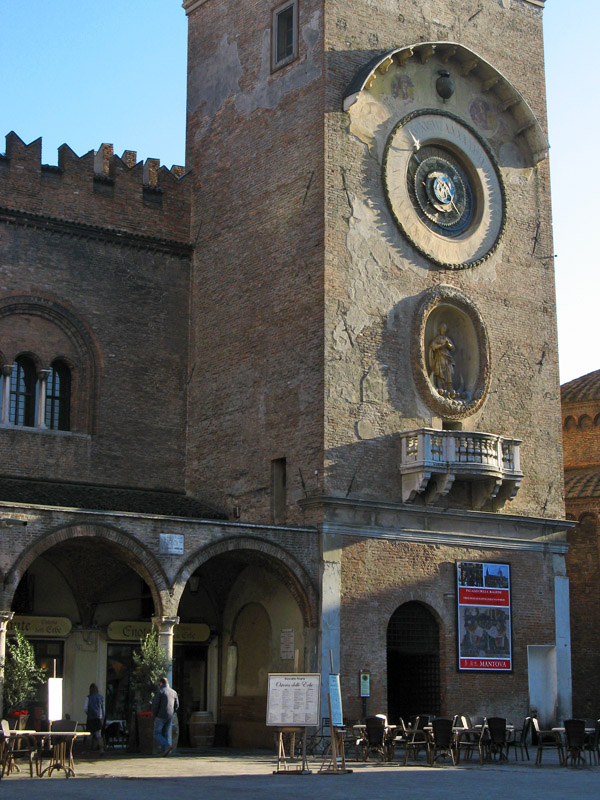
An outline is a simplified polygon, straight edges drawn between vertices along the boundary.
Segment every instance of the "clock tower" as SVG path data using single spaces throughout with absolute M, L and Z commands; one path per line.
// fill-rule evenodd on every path
M 187 470 L 187 489 L 258 524 L 281 524 L 286 546 L 294 551 L 293 526 L 312 525 L 321 541 L 319 654 L 326 672 L 330 650 L 341 671 L 345 710 L 350 718 L 361 715 L 356 686 L 360 670 L 371 670 L 374 711 L 387 708 L 392 719 L 425 710 L 458 714 L 468 698 L 473 707 L 517 717 L 536 704 L 541 718 L 570 710 L 570 662 L 553 262 L 542 39 L 543 0 L 462 0 L 381 2 L 292 0 L 283 4 L 184 0 L 189 26 L 187 163 L 194 177 L 191 232 L 194 249 L 191 308 Z M 543 693 L 546 685 L 556 685 L 555 698 Z

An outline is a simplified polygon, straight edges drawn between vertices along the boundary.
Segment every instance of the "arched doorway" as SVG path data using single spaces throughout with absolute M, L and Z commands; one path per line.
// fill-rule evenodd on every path
M 395 722 L 401 717 L 406 720 L 419 713 L 439 714 L 441 702 L 440 673 L 439 626 L 433 614 L 421 603 L 412 601 L 399 606 L 389 620 L 387 632 L 388 716 L 391 723 Z

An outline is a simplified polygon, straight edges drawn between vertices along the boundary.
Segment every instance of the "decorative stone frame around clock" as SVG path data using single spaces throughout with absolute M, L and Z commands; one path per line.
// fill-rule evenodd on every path
M 473 414 L 481 407 L 487 396 L 490 374 L 490 350 L 486 326 L 480 313 L 474 305 L 460 290 L 448 285 L 441 285 L 426 292 L 416 309 L 413 320 L 413 353 L 412 364 L 414 378 L 421 395 L 430 408 L 443 418 L 450 420 L 460 420 Z M 445 396 L 439 392 L 432 381 L 429 359 L 430 344 L 442 324 L 447 325 L 447 333 L 454 343 L 456 397 Z
M 382 162 L 382 176 L 386 201 L 392 216 L 403 235 L 418 252 L 433 262 L 447 269 L 463 269 L 478 266 L 497 250 L 506 226 L 506 194 L 502 176 L 492 149 L 474 128 L 456 115 L 440 109 L 424 108 L 413 111 L 398 121 L 387 139 Z M 433 181 L 444 190 L 444 199 L 436 200 L 430 186 Z M 452 225 L 448 221 L 454 214 L 441 212 L 453 209 L 464 223 Z M 458 197 L 465 197 L 464 209 Z

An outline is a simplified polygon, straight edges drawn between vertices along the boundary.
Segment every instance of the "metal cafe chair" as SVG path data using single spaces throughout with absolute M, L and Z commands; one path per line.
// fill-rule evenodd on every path
M 410 754 L 415 762 L 420 750 L 425 750 L 428 754 L 428 737 L 427 732 L 423 729 L 429 724 L 430 720 L 429 715 L 419 715 L 413 718 L 413 726 L 407 730 L 407 740 L 405 746 L 405 754 L 404 763 L 406 766 Z
M 382 762 L 388 760 L 388 752 L 386 738 L 386 727 L 385 720 L 381 717 L 368 717 L 365 721 L 365 725 L 364 736 L 360 744 L 360 748 L 363 761 L 367 761 L 370 754 L 376 754 Z
M 432 729 L 429 740 L 428 747 L 428 759 L 430 766 L 433 766 L 437 758 L 451 758 L 453 765 L 456 765 L 457 761 L 456 751 L 453 733 L 453 723 L 452 719 L 440 717 L 434 719 L 431 723 Z
M 21 772 L 16 762 L 18 758 L 27 759 L 29 763 L 30 777 L 33 777 L 33 760 L 35 749 L 27 738 L 23 736 L 19 737 L 22 745 L 26 745 L 19 748 L 14 747 L 16 743 L 11 736 L 9 723 L 6 719 L 2 719 L 0 723 L 0 742 L 2 743 L 1 754 L 1 762 L 0 776 L 9 775 L 13 771 Z
M 454 716 L 453 723 L 457 761 L 458 764 L 464 751 L 466 761 L 470 760 L 472 756 L 473 751 L 478 749 L 480 736 L 480 731 L 473 728 L 471 719 L 466 713 Z
M 590 765 L 598 765 L 600 760 L 600 720 L 596 720 L 593 726 L 595 731 L 591 734 L 586 732 L 586 736 L 584 748 L 589 755 Z
M 581 719 L 569 719 L 564 721 L 565 735 L 565 752 L 564 765 L 568 766 L 570 759 L 572 767 L 577 764 L 586 763 L 585 754 L 585 720 Z
M 531 718 L 533 730 L 537 739 L 537 745 L 536 764 L 541 765 L 542 761 L 543 751 L 550 749 L 556 749 L 558 753 L 559 763 L 564 764 L 564 754 L 561 737 L 558 731 L 540 729 L 538 720 L 535 716 Z
M 515 729 L 513 738 L 507 741 L 507 754 L 513 747 L 516 760 L 518 760 L 518 752 L 520 749 L 521 755 L 521 759 L 524 760 L 526 754 L 528 762 L 530 760 L 527 745 L 527 741 L 532 728 L 532 722 L 531 717 L 525 717 L 521 730 Z

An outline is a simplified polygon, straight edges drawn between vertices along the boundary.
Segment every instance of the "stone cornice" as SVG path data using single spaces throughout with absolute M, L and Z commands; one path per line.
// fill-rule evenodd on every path
M 177 523 L 183 525 L 228 528 L 238 531 L 242 530 L 263 531 L 278 531 L 317 534 L 318 530 L 314 527 L 286 526 L 247 522 L 235 522 L 228 520 L 174 516 L 136 512 L 130 512 L 103 510 L 90 510 L 71 507 L 50 506 L 0 501 L 0 513 L 5 511 L 20 515 L 26 523 L 37 514 L 46 513 L 51 514 L 55 513 L 73 515 L 73 524 L 81 525 L 88 524 L 99 524 L 103 518 L 113 520 L 122 518 L 132 520 L 152 520 Z M 86 522 L 86 517 L 91 518 L 91 522 Z
M 155 238 L 148 236 L 91 225 L 84 223 L 70 221 L 41 214 L 0 206 L 0 221 L 6 224 L 32 228 L 64 236 L 98 240 L 124 247 L 162 252 L 180 257 L 189 258 L 192 252 L 192 245 L 186 242 Z
M 195 9 L 204 4 L 208 0 L 184 0 L 182 6 L 184 9 L 187 16 L 195 10 Z
M 544 536 L 539 539 L 516 539 L 507 537 L 462 533 L 454 533 L 432 530 L 422 530 L 403 528 L 397 530 L 339 522 L 328 522 L 323 524 L 323 533 L 336 534 L 358 538 L 380 539 L 418 543 L 431 546 L 482 548 L 498 550 L 531 551 L 544 552 L 563 555 L 568 552 L 568 544 L 563 541 L 553 539 L 552 536 Z
M 565 533 L 574 526 L 574 522 L 562 519 L 553 519 L 453 509 L 444 509 L 339 497 L 313 496 L 299 501 L 302 508 L 321 508 L 324 513 L 323 532 L 358 537 L 417 542 L 432 545 L 475 547 L 494 549 L 536 551 L 564 554 L 568 551 Z

